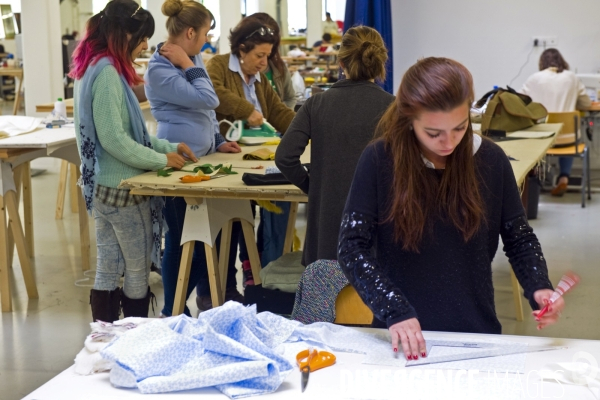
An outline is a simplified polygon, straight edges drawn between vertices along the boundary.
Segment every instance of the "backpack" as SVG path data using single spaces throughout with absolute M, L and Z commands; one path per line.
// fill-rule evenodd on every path
M 525 129 L 531 127 L 539 120 L 547 116 L 547 110 L 542 104 L 533 102 L 529 96 L 517 92 L 513 89 L 507 86 L 507 89 L 498 88 L 487 93 L 476 103 L 475 107 L 480 108 L 487 102 L 487 107 L 485 112 L 482 117 L 481 130 L 482 134 L 488 136 L 502 136 L 507 132 L 512 132 Z

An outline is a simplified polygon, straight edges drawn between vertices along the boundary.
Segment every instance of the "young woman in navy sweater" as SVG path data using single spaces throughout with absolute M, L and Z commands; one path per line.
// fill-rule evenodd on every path
M 422 330 L 486 333 L 502 333 L 495 311 L 491 264 L 501 236 L 505 252 L 532 308 L 536 310 L 545 305 L 553 291 L 540 245 L 527 221 L 510 162 L 502 149 L 492 142 L 473 134 L 469 118 L 469 109 L 474 97 L 472 76 L 464 66 L 453 60 L 442 58 L 424 58 L 411 67 L 404 76 L 395 100 L 382 119 L 378 128 L 381 138 L 366 148 L 359 161 L 344 211 L 339 240 L 339 261 L 346 276 L 374 315 L 374 326 L 387 326 L 391 334 L 394 352 L 400 345 L 407 359 L 427 356 Z M 538 322 L 538 329 L 556 322 L 564 305 L 562 299 L 553 304 L 550 311 Z

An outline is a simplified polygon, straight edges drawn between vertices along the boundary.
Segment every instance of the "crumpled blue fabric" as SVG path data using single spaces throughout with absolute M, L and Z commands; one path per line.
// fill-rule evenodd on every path
M 363 353 L 367 350 L 382 346 L 389 349 L 389 341 L 348 328 L 327 323 L 317 323 L 306 325 L 266 312 L 257 314 L 255 306 L 246 307 L 238 303 L 230 301 L 221 306 L 202 313 L 197 320 L 183 315 L 166 319 L 158 319 L 130 331 L 110 343 L 101 353 L 102 357 L 114 362 L 110 375 L 110 381 L 115 387 L 138 388 L 141 393 L 160 393 L 208 387 L 213 386 L 232 399 L 275 392 L 296 365 L 283 356 L 285 343 L 302 341 L 334 350 Z

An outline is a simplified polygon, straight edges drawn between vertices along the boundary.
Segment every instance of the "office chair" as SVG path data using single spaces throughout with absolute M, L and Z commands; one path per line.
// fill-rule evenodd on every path
M 591 200 L 590 168 L 589 149 L 581 137 L 580 114 L 576 111 L 571 112 L 564 112 L 548 113 L 546 123 L 563 123 L 562 133 L 557 138 L 554 146 L 547 151 L 547 156 L 567 157 L 580 158 L 582 162 L 581 191 L 581 207 L 585 208 L 585 193 L 587 188 L 587 199 Z

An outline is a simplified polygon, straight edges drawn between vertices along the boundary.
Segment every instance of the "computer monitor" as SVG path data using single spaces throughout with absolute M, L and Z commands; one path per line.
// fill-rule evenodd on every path
M 600 101 L 600 74 L 576 74 L 586 88 L 586 90 L 592 101 Z

